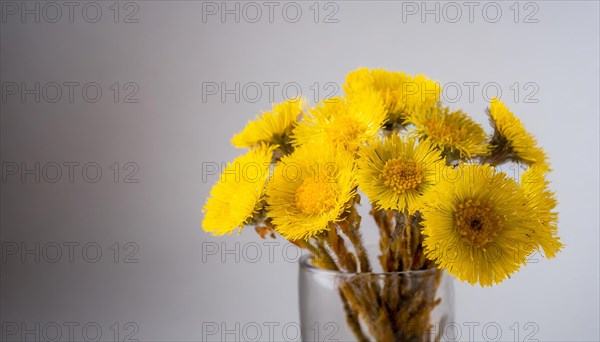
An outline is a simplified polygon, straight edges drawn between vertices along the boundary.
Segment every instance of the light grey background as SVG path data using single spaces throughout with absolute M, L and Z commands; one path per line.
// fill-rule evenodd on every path
M 485 324 L 501 327 L 502 341 L 524 340 L 528 334 L 537 340 L 599 341 L 598 135 L 599 7 L 596 1 L 541 1 L 528 3 L 477 2 L 470 21 L 467 5 L 459 1 L 463 16 L 454 24 L 455 8 L 438 1 L 440 17 L 408 15 L 412 3 L 385 1 L 340 1 L 328 3 L 296 2 L 303 12 L 295 24 L 292 4 L 282 16 L 285 2 L 276 2 L 271 24 L 266 3 L 259 2 L 263 15 L 254 24 L 255 10 L 240 3 L 240 24 L 231 16 L 207 15 L 213 5 L 196 1 L 145 1 L 117 3 L 119 18 L 115 24 L 115 2 L 96 2 L 103 12 L 95 24 L 93 7 L 82 17 L 83 2 L 76 2 L 71 23 L 65 3 L 61 3 L 63 17 L 53 24 L 54 8 L 48 7 L 37 24 L 33 15 L 14 14 L 2 0 L 1 49 L 1 157 L 3 164 L 1 189 L 1 318 L 4 337 L 29 339 L 52 337 L 59 325 L 64 340 L 73 321 L 73 339 L 93 338 L 99 326 L 103 340 L 122 340 L 130 333 L 139 340 L 202 340 L 210 327 L 219 326 L 216 338 L 245 339 L 243 327 L 257 323 L 266 341 L 272 321 L 276 340 L 293 337 L 298 320 L 296 250 L 276 239 L 277 245 L 266 244 L 249 229 L 241 235 L 215 239 L 201 231 L 202 206 L 217 176 L 205 173 L 213 164 L 228 161 L 243 152 L 229 146 L 229 138 L 262 110 L 269 110 L 268 83 L 276 81 L 274 100 L 281 101 L 284 87 L 292 97 L 298 87 L 312 102 L 336 90 L 347 72 L 364 65 L 427 75 L 445 84 L 459 84 L 462 93 L 453 104 L 486 125 L 484 87 L 490 96 L 499 88 L 505 101 L 544 146 L 553 164 L 552 189 L 558 193 L 561 237 L 567 247 L 555 260 L 533 262 L 500 286 L 483 289 L 456 282 L 458 320 L 463 340 L 469 340 L 469 322 L 475 322 L 473 341 L 495 337 L 493 327 L 484 335 Z M 21 81 L 28 86 L 80 81 L 71 104 L 64 86 L 61 99 L 56 104 L 27 94 L 22 102 Z M 95 81 L 103 91 L 98 103 L 88 103 L 81 95 L 82 86 Z M 231 95 L 207 95 L 206 90 L 214 83 L 233 89 L 240 82 L 239 102 Z M 99 182 L 93 183 L 80 175 L 84 164 L 94 162 L 103 170 Z M 123 103 L 123 96 L 135 88 L 121 89 L 128 81 L 137 84 L 136 103 Z M 65 162 L 77 162 L 73 182 L 69 182 Z M 22 162 L 30 169 L 39 161 L 40 169 L 22 178 Z M 60 164 L 63 175 L 57 183 L 48 181 L 56 175 L 53 162 Z M 110 86 L 117 81 L 121 90 L 116 104 Z M 123 178 L 133 170 L 138 183 L 125 183 Z M 121 169 L 116 181 L 110 168 L 116 161 Z M 132 23 L 124 23 L 125 15 L 137 10 Z M 93 261 L 96 245 L 103 252 L 98 262 Z M 252 81 L 260 85 L 262 95 L 256 98 Z M 69 261 L 69 242 L 75 242 L 73 259 Z M 477 82 L 471 99 L 467 82 Z M 139 169 L 122 170 L 128 161 Z M 7 87 L 19 85 L 16 96 Z M 223 327 L 235 330 L 223 337 Z M 57 243 L 63 256 L 55 257 Z M 115 263 L 115 242 L 120 252 Z M 16 176 L 8 171 L 17 164 Z M 376 236 L 366 228 L 370 241 Z M 55 97 L 49 85 L 47 97 Z M 503 10 L 496 19 L 495 7 Z

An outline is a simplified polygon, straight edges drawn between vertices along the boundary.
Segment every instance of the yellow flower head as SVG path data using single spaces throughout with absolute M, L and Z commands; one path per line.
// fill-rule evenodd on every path
M 306 103 L 302 98 L 290 99 L 278 104 L 274 104 L 271 112 L 264 112 L 253 121 L 250 121 L 242 131 L 234 136 L 231 141 L 233 145 L 238 148 L 252 148 L 260 144 L 265 143 L 271 145 L 284 145 L 289 142 L 289 136 L 298 118 L 303 111 Z
M 532 245 L 537 245 L 536 237 L 531 235 L 531 223 L 529 218 L 532 214 L 523 204 L 526 198 L 518 184 L 503 173 L 494 173 L 494 169 L 488 165 L 460 164 L 452 175 L 446 175 L 446 181 L 439 182 L 425 197 L 426 204 L 422 209 L 425 256 L 459 279 L 473 284 L 478 283 L 483 286 L 488 286 L 502 281 L 521 267 L 530 253 Z
M 257 210 L 262 199 L 266 182 L 269 176 L 269 167 L 273 154 L 273 148 L 262 145 L 231 162 L 222 173 L 219 181 L 212 189 L 203 210 L 205 214 L 202 225 L 204 230 L 217 236 L 231 233 L 237 228 L 241 228 L 247 224 Z
M 492 154 L 498 156 L 507 155 L 507 157 L 518 162 L 522 162 L 528 165 L 537 164 L 547 164 L 547 159 L 546 155 L 542 149 L 538 147 L 537 142 L 534 137 L 526 131 L 521 121 L 498 99 L 494 97 L 491 101 L 489 110 L 490 122 L 495 131 L 490 146 Z
M 415 206 L 421 196 L 435 184 L 437 175 L 445 165 L 439 152 L 429 142 L 425 141 L 416 145 L 414 139 L 403 139 L 396 135 L 391 135 L 383 140 L 361 149 L 359 153 L 359 169 L 358 178 L 359 186 L 376 206 L 381 209 L 409 210 L 414 212 Z
M 296 240 L 307 239 L 327 229 L 330 223 L 337 222 L 351 200 L 355 195 L 355 169 L 353 155 L 347 151 L 337 150 L 328 146 L 305 145 L 298 148 L 290 155 L 284 157 L 276 165 L 272 179 L 267 187 L 268 205 L 267 210 L 277 231 L 288 240 Z
M 468 116 L 460 110 L 452 112 L 447 108 L 437 106 L 426 112 L 414 113 L 408 118 L 408 122 L 412 123 L 415 127 L 415 132 L 420 140 L 428 140 L 445 154 L 451 156 L 464 159 L 470 158 L 475 154 L 482 154 L 487 152 L 487 137 L 482 127 Z
M 334 147 L 354 151 L 361 145 L 375 138 L 385 121 L 385 111 L 381 98 L 372 92 L 367 92 L 350 99 L 336 97 L 324 101 L 309 111 L 309 115 L 306 115 L 293 131 L 293 145 L 313 144 L 330 145 Z
M 553 258 L 562 249 L 563 245 L 560 241 L 558 235 L 558 214 L 554 210 L 557 204 L 554 193 L 548 189 L 549 182 L 546 180 L 545 175 L 548 171 L 547 167 L 534 165 L 526 170 L 521 176 L 521 187 L 525 193 L 526 203 L 525 205 L 530 213 L 530 217 L 532 221 L 532 228 L 533 232 L 536 236 L 536 240 L 548 258 Z
M 405 117 L 412 113 L 426 110 L 434 106 L 440 101 L 441 93 L 441 88 L 438 83 L 429 79 L 422 75 L 412 76 L 399 72 L 393 72 L 382 69 L 375 69 L 361 68 L 347 74 L 343 88 L 349 98 L 365 92 L 373 91 L 382 97 L 387 112 L 389 125 L 399 124 L 403 124 Z

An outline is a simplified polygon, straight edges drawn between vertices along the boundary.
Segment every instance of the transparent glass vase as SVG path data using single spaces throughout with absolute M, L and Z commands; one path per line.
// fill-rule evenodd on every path
M 454 321 L 454 292 L 452 278 L 443 271 L 434 268 L 425 270 L 381 273 L 348 273 L 321 269 L 313 265 L 309 254 L 300 258 L 299 283 L 299 297 L 302 341 L 441 341 L 444 327 L 449 323 Z

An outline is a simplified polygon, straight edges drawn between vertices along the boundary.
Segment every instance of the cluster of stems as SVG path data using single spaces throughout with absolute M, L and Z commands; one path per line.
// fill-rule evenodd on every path
M 373 269 L 359 229 L 362 219 L 356 208 L 360 199 L 357 195 L 355 201 L 345 213 L 339 222 L 331 223 L 328 230 L 306 241 L 294 241 L 297 245 L 308 250 L 311 254 L 313 264 L 321 268 L 340 272 L 337 281 L 337 286 L 348 324 L 358 341 L 437 341 L 442 337 L 431 333 L 433 324 L 430 320 L 430 314 L 439 302 L 436 295 L 441 278 L 441 271 L 421 272 L 414 276 L 410 273 L 398 273 L 408 271 L 429 270 L 436 267 L 423 254 L 420 215 L 390 210 L 380 210 L 373 207 L 370 213 L 373 217 L 379 229 L 381 238 L 379 244 L 380 253 L 379 262 L 384 273 L 373 273 Z

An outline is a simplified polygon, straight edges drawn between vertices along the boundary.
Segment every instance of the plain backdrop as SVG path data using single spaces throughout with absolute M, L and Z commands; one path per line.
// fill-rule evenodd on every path
M 338 1 L 256 2 L 145 1 L 129 2 L 2 2 L 0 70 L 2 86 L 1 119 L 1 316 L 3 340 L 71 339 L 173 341 L 212 339 L 253 339 L 257 325 L 262 340 L 293 338 L 298 324 L 297 271 L 298 250 L 280 240 L 262 240 L 249 228 L 239 236 L 215 238 L 201 231 L 202 207 L 222 163 L 244 152 L 229 145 L 229 139 L 260 111 L 270 109 L 270 103 L 301 93 L 312 102 L 341 92 L 340 85 L 348 72 L 362 66 L 425 74 L 444 85 L 444 97 L 453 108 L 462 108 L 489 129 L 484 112 L 490 97 L 499 95 L 546 149 L 554 170 L 550 177 L 559 202 L 560 235 L 566 249 L 550 262 L 538 256 L 509 280 L 494 288 L 480 288 L 456 281 L 456 316 L 462 340 L 493 340 L 514 341 L 599 341 L 599 298 L 598 141 L 599 125 L 599 9 L 597 1 L 475 2 Z M 365 234 L 372 243 L 377 235 L 367 224 Z

